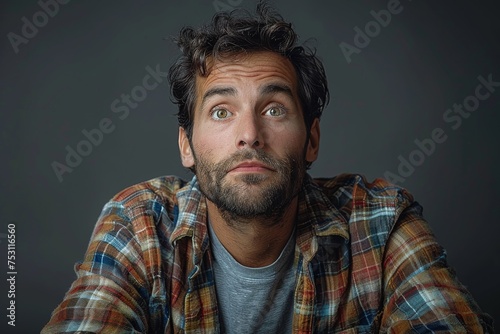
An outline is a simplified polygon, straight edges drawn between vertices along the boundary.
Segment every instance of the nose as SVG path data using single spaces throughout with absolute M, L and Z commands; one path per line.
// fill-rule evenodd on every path
M 237 137 L 236 138 L 236 145 L 238 149 L 253 148 L 253 149 L 262 148 L 264 145 L 264 138 L 263 133 L 260 122 L 259 117 L 253 113 L 248 113 L 243 113 L 246 115 L 241 115 L 239 120 Z

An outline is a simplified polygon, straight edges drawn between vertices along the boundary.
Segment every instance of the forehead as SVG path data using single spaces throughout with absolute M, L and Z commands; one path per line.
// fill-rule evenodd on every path
M 245 85 L 254 84 L 258 86 L 272 81 L 278 83 L 282 83 L 291 87 L 295 94 L 297 90 L 297 78 L 295 69 L 290 60 L 283 56 L 274 52 L 266 51 L 260 51 L 243 54 L 239 54 L 232 56 L 226 56 L 222 59 L 212 60 L 207 61 L 208 75 L 203 77 L 197 74 L 196 81 L 197 100 L 203 95 L 203 92 L 216 85 L 236 85 L 240 84 Z

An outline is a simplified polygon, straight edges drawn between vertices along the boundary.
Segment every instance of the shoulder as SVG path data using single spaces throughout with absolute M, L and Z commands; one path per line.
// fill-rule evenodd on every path
M 110 202 L 119 202 L 125 207 L 129 208 L 138 206 L 151 205 L 151 203 L 162 203 L 166 204 L 175 202 L 176 195 L 179 190 L 187 185 L 187 181 L 175 176 L 162 176 L 145 181 L 131 186 L 124 189 L 111 198 Z
M 331 178 L 314 178 L 313 182 L 324 192 L 326 196 L 337 201 L 339 205 L 354 204 L 369 204 L 384 203 L 391 206 L 397 206 L 399 205 L 406 206 L 414 202 L 414 198 L 405 188 L 391 183 L 381 178 L 378 178 L 369 183 L 365 176 L 358 174 L 341 174 Z
M 178 191 L 188 185 L 187 181 L 175 176 L 162 176 L 130 186 L 119 192 L 106 203 L 99 218 L 99 223 L 113 225 L 115 229 L 117 224 L 132 230 L 142 230 L 157 224 L 162 220 L 165 224 L 168 220 L 173 222 L 177 204 L 177 195 Z
M 419 215 L 421 214 L 422 208 L 414 199 L 412 195 L 403 187 L 393 184 L 379 177 L 370 183 L 363 175 L 355 174 L 342 174 L 332 178 L 317 178 L 313 180 L 314 182 L 329 199 L 336 208 L 344 215 L 345 219 L 349 222 L 350 228 L 357 226 L 357 223 L 368 224 L 373 227 L 377 225 L 384 230 L 391 230 L 395 223 L 406 209 L 410 209 Z

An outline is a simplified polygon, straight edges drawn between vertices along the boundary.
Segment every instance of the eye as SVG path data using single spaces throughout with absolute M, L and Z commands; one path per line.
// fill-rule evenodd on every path
M 220 120 L 225 119 L 232 115 L 233 114 L 226 109 L 222 108 L 216 108 L 216 110 L 215 108 L 211 114 L 211 117 L 216 120 Z
M 266 110 L 265 115 L 270 115 L 268 116 L 276 117 L 283 116 L 286 112 L 285 108 L 283 107 L 277 106 L 273 106 Z

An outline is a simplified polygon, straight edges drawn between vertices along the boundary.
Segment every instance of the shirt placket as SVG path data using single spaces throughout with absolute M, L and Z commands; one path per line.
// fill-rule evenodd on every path
M 201 249 L 196 247 L 194 251 L 197 255 L 194 258 L 195 265 L 188 276 L 188 288 L 184 300 L 185 333 L 220 333 L 220 329 L 217 306 L 217 301 L 215 287 L 215 283 L 213 280 L 213 273 L 209 274 L 207 273 L 213 269 L 210 252 L 205 246 Z M 204 257 L 204 261 L 201 261 L 202 257 Z

